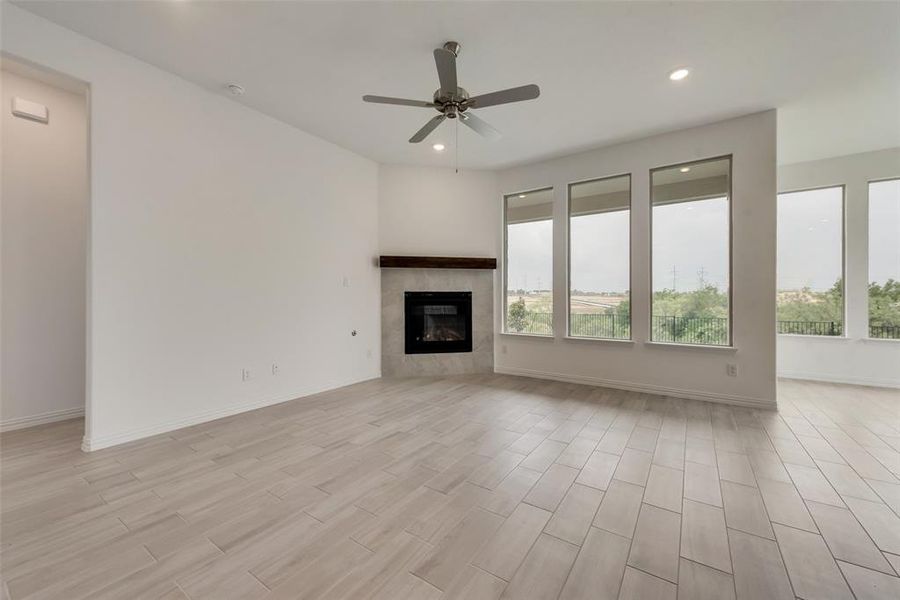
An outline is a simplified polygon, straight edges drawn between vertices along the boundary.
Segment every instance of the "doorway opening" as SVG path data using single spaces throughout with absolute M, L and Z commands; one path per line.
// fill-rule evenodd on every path
M 2 138 L 2 191 L 0 203 L 0 372 L 0 428 L 3 432 L 65 421 L 53 426 L 82 428 L 87 395 L 87 352 L 89 205 L 89 114 L 88 85 L 5 54 L 0 57 L 2 99 L 0 119 Z

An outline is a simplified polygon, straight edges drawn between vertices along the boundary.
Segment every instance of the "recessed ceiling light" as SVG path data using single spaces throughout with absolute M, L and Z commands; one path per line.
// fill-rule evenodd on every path
M 689 75 L 690 71 L 685 68 L 680 68 L 671 72 L 669 75 L 670 80 L 677 81 L 683 80 Z
M 436 151 L 440 152 L 444 150 L 445 149 L 445 145 L 440 143 L 437 143 L 433 145 L 433 149 Z
M 690 167 L 682 167 L 680 170 L 681 173 L 686 173 L 690 171 Z
M 519 194 L 518 198 L 523 199 L 527 196 L 524 194 Z

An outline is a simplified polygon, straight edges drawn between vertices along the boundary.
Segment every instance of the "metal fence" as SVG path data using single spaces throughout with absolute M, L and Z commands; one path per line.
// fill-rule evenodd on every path
M 879 339 L 900 339 L 900 325 L 869 325 L 869 337 Z
M 512 323 L 510 319 L 506 320 L 510 330 L 518 333 L 537 334 L 549 335 L 553 333 L 552 322 L 552 313 L 547 313 L 527 312 L 521 322 L 517 323 Z M 519 325 L 522 329 L 516 329 L 513 325 Z
M 621 339 L 630 339 L 630 317 L 614 314 L 586 314 L 572 313 L 570 317 L 570 334 L 576 336 Z
M 838 336 L 842 335 L 843 322 L 837 321 L 798 321 L 794 320 L 786 321 L 779 320 L 777 323 L 777 333 L 782 334 L 807 335 L 830 336 Z
M 651 327 L 651 339 L 655 341 L 693 344 L 726 345 L 728 341 L 728 318 L 722 318 L 664 316 L 652 316 Z M 588 314 L 570 314 L 570 334 L 574 336 L 620 339 L 629 339 L 631 335 L 629 317 L 613 314 Z M 782 334 L 830 336 L 843 336 L 843 323 L 839 321 L 777 321 L 777 333 Z M 517 330 L 510 326 L 512 332 L 549 335 L 553 333 L 551 313 L 528 312 L 521 323 L 522 329 Z M 900 339 L 900 326 L 890 325 L 869 325 L 869 337 L 880 339 Z
M 728 318 L 714 318 L 667 316 L 653 316 L 651 320 L 651 339 L 655 341 L 694 344 L 717 345 L 728 345 Z

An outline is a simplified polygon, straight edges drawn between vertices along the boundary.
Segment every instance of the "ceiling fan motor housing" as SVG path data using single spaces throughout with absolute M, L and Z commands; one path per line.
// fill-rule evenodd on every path
M 458 57 L 460 52 L 461 46 L 458 42 L 452 41 L 447 41 L 443 46 L 444 49 L 449 51 Z
M 456 118 L 458 112 L 464 112 L 468 107 L 469 93 L 463 88 L 457 86 L 455 95 L 441 95 L 441 89 L 435 91 L 433 97 L 436 110 L 444 114 L 449 118 Z

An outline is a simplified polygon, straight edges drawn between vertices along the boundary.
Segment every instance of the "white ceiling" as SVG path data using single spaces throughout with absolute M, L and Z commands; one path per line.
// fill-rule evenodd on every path
M 247 89 L 240 102 L 382 163 L 452 165 L 455 122 L 446 122 L 423 144 L 411 145 L 406 140 L 434 114 L 430 109 L 364 104 L 360 97 L 367 93 L 429 100 L 438 85 L 431 50 L 449 39 L 460 41 L 459 80 L 473 95 L 534 82 L 543 90 L 538 100 L 484 109 L 476 113 L 505 133 L 500 141 L 487 140 L 459 127 L 460 166 L 471 168 L 505 167 L 774 107 L 779 108 L 779 163 L 789 163 L 900 145 L 900 2 L 856 2 L 708 2 L 704 3 L 594 2 L 210 2 L 188 1 L 72 1 L 16 2 L 24 8 L 222 94 L 225 82 L 238 82 Z M 666 75 L 678 66 L 690 66 L 692 75 L 675 84 Z M 444 154 L 434 153 L 430 144 L 440 141 L 448 145 Z

